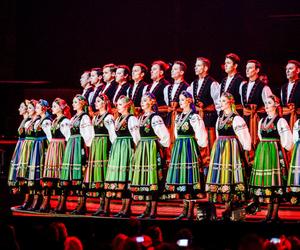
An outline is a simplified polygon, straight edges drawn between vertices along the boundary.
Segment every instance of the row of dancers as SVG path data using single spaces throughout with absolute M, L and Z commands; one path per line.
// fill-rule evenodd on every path
M 237 112 L 233 95 L 227 92 L 222 92 L 220 100 L 220 111 L 215 126 L 216 138 L 211 148 L 207 174 L 201 150 L 208 147 L 208 133 L 203 120 L 196 109 L 193 96 L 185 90 L 179 94 L 179 103 L 180 111 L 176 114 L 172 130 L 165 125 L 163 112 L 159 110 L 155 96 L 148 91 L 142 95 L 140 106 L 143 112 L 137 118 L 132 99 L 122 94 L 116 104 L 118 117 L 113 117 L 109 97 L 101 93 L 96 97 L 95 106 L 96 112 L 92 120 L 88 114 L 88 104 L 85 96 L 79 95 L 74 96 L 72 107 L 76 113 L 70 120 L 70 108 L 64 100 L 57 98 L 52 102 L 52 112 L 55 118 L 51 119 L 48 102 L 44 100 L 32 100 L 21 103 L 19 111 L 24 117 L 18 130 L 19 139 L 11 161 L 8 181 L 11 187 L 18 187 L 26 193 L 24 203 L 19 208 L 49 213 L 51 196 L 54 190 L 59 193 L 59 201 L 54 213 L 66 213 L 66 202 L 69 195 L 78 195 L 78 205 L 72 214 L 85 214 L 87 194 L 98 193 L 100 200 L 100 205 L 94 216 L 110 216 L 110 199 L 122 199 L 122 208 L 114 217 L 131 217 L 131 203 L 135 200 L 146 202 L 145 210 L 138 218 L 155 218 L 157 214 L 157 201 L 182 198 L 184 202 L 182 213 L 176 219 L 193 219 L 195 202 L 208 196 L 208 202 L 212 205 L 218 202 L 225 203 L 225 210 L 222 215 L 223 219 L 229 219 L 233 208 L 233 204 L 241 204 L 252 199 L 254 203 L 265 203 L 269 206 L 265 221 L 277 221 L 279 205 L 282 200 L 288 198 L 295 204 L 300 193 L 299 148 L 299 119 L 295 123 L 292 134 L 289 125 L 282 115 L 279 99 L 273 95 L 267 96 L 264 104 L 267 115 L 259 121 L 257 134 L 259 139 L 251 171 L 247 173 L 249 156 L 245 153 L 252 150 L 251 136 L 246 122 Z M 290 162 L 286 153 L 294 148 Z M 216 219 L 216 214 L 212 213 L 210 219 Z M 171 144 L 171 136 L 175 141 Z M 39 202 L 42 196 L 44 201 Z

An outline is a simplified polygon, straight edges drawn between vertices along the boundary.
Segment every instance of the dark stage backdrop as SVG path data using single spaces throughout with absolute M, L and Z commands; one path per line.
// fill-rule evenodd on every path
M 0 112 L 1 118 L 0 135 L 13 136 L 18 126 L 17 107 L 22 99 L 43 97 L 52 100 L 56 96 L 61 95 L 70 101 L 73 94 L 78 91 L 80 74 L 84 70 L 107 63 L 126 64 L 131 66 L 135 62 L 143 62 L 149 65 L 153 60 L 161 58 L 166 61 L 183 60 L 188 66 L 187 79 L 189 83 L 194 77 L 193 66 L 197 56 L 209 57 L 212 61 L 211 73 L 219 81 L 224 76 L 221 69 L 225 53 L 234 52 L 240 55 L 242 60 L 240 70 L 243 75 L 246 60 L 256 58 L 262 62 L 264 71 L 269 75 L 271 84 L 276 90 L 285 80 L 285 65 L 288 59 L 300 59 L 299 41 L 300 15 L 300 0 L 233 1 L 201 0 L 162 0 L 158 1 L 138 0 L 79 0 L 75 1 L 5 0 L 0 3 L 1 20 L 0 25 L 0 53 L 1 107 L 6 107 Z M 48 81 L 46 85 L 13 84 L 7 80 L 37 81 Z

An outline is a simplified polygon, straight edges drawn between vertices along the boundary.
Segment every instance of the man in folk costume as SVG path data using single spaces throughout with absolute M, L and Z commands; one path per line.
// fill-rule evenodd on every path
M 157 101 L 158 106 L 161 107 L 163 106 L 166 107 L 166 104 L 164 98 L 164 89 L 169 83 L 165 78 L 165 74 L 168 69 L 169 69 L 169 65 L 163 61 L 162 60 L 158 60 L 153 62 L 151 68 L 151 79 L 153 82 L 145 87 L 143 91 L 143 94 L 147 92 L 153 93 Z
M 117 86 L 117 84 L 115 80 L 116 71 L 116 67 L 117 68 L 115 64 L 107 64 L 103 66 L 103 81 L 105 82 L 105 86 L 101 93 L 106 95 L 107 97 L 108 95 L 109 100 L 112 102 Z
M 286 66 L 286 75 L 289 82 L 283 85 L 281 89 L 281 100 L 283 108 L 283 116 L 288 122 L 291 129 L 292 130 L 295 123 L 297 119 L 297 115 L 299 118 L 300 110 L 300 83 L 299 79 L 300 67 L 300 62 L 299 62 L 295 60 L 289 60 Z
M 269 86 L 265 85 L 259 78 L 259 73 L 261 69 L 261 63 L 256 60 L 248 60 L 246 67 L 246 75 L 249 81 L 241 84 L 240 91 L 240 95 L 243 107 L 243 117 L 250 131 L 253 149 L 255 149 L 256 145 L 258 141 L 257 133 L 258 125 L 258 120 L 265 114 L 264 105 L 265 101 L 268 96 L 272 95 L 272 92 Z
M 132 69 L 132 79 L 135 83 L 127 89 L 127 96 L 133 101 L 135 108 L 136 113 L 138 116 L 141 110 L 140 105 L 141 107 L 141 100 L 145 86 L 147 86 L 147 83 L 143 81 L 145 77 L 148 71 L 148 70 L 147 66 L 141 63 L 135 63 Z
M 94 90 L 89 97 L 88 101 L 90 106 L 91 107 L 93 112 L 96 112 L 95 103 L 97 97 L 102 90 L 103 90 L 105 86 L 102 80 L 103 76 L 103 72 L 102 68 L 92 68 L 91 71 L 91 75 L 90 80 L 91 78 L 91 83 L 94 87 Z
M 211 66 L 211 63 L 209 59 L 202 57 L 198 57 L 196 60 L 195 69 L 195 73 L 198 78 L 191 83 L 190 87 L 187 88 L 187 90 L 193 97 L 196 108 L 201 118 L 204 120 L 205 126 L 208 132 L 208 147 L 204 148 L 202 152 L 202 157 L 204 166 L 208 166 L 210 157 L 210 152 L 216 138 L 215 129 L 215 125 L 218 117 L 217 113 L 220 108 L 219 102 L 220 92 L 220 86 L 218 82 L 213 78 L 209 74 L 209 70 Z
M 164 100 L 168 107 L 168 112 L 166 124 L 167 126 L 170 130 L 171 138 L 171 142 L 173 143 L 175 138 L 174 137 L 174 133 L 173 133 L 175 118 L 177 114 L 177 111 L 179 107 L 179 96 L 181 92 L 187 89 L 188 85 L 186 81 L 184 79 L 184 75 L 186 71 L 187 67 L 185 63 L 181 61 L 175 61 L 172 67 L 171 73 L 171 77 L 174 79 L 174 83 L 169 85 L 165 87 L 164 92 Z
M 115 79 L 117 83 L 118 84 L 113 97 L 112 102 L 114 105 L 115 106 L 120 96 L 125 95 L 126 97 L 128 89 L 130 86 L 129 81 L 128 83 L 130 72 L 130 70 L 128 66 L 124 65 L 119 65 L 117 66 L 116 75 L 116 79 Z
M 228 53 L 225 57 L 224 69 L 227 74 L 227 76 L 221 81 L 220 92 L 220 97 L 224 91 L 232 94 L 235 100 L 236 108 L 238 112 L 238 113 L 242 114 L 242 109 L 241 100 L 239 92 L 240 86 L 244 80 L 244 78 L 238 73 L 237 68 L 240 62 L 240 60 L 239 56 L 233 53 Z
M 88 98 L 91 92 L 93 92 L 94 88 L 90 81 L 91 71 L 84 71 L 82 75 L 81 74 L 80 82 L 81 86 L 83 89 L 82 95 L 88 100 Z

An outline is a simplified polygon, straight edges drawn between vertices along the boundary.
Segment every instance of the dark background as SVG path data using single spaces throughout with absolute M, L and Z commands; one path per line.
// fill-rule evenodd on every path
M 79 79 L 82 71 L 111 62 L 132 66 L 133 62 L 143 62 L 149 66 L 154 59 L 162 59 L 168 62 L 183 60 L 188 66 L 187 79 L 189 83 L 194 77 L 193 67 L 197 56 L 205 56 L 212 60 L 211 74 L 219 81 L 224 77 L 221 67 L 226 53 L 234 52 L 240 55 L 242 61 L 239 69 L 244 76 L 246 60 L 255 58 L 263 63 L 263 71 L 268 74 L 275 93 L 285 80 L 285 66 L 288 59 L 300 59 L 299 41 L 300 23 L 300 1 L 296 0 L 234 1 L 226 0 L 162 0 L 158 1 L 136 0 L 117 0 L 113 1 L 91 0 L 72 1 L 2 0 L 0 4 L 0 67 L 1 107 L 0 115 L 2 120 L 0 128 L 0 136 L 14 136 L 20 120 L 17 114 L 17 107 L 24 98 L 46 98 L 51 102 L 57 95 L 71 102 L 73 94 L 80 91 Z

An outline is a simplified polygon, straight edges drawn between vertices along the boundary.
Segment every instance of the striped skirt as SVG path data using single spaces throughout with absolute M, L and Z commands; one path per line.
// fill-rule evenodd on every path
M 182 198 L 189 198 L 194 197 L 198 194 L 204 192 L 204 181 L 203 172 L 201 166 L 201 158 L 198 147 L 196 141 L 193 136 L 179 136 L 176 138 L 174 146 L 172 150 L 171 159 L 167 175 L 165 188 L 167 193 L 173 193 L 177 194 Z
M 43 175 L 43 179 L 53 179 L 57 180 L 60 179 L 60 174 L 62 166 L 63 159 L 63 155 L 65 150 L 65 139 L 63 138 L 52 138 L 51 142 L 50 143 L 46 154 L 44 168 Z
M 71 135 L 69 139 L 68 140 L 63 158 L 63 162 L 62 164 L 60 180 L 62 181 L 66 181 L 67 182 L 72 181 L 73 185 L 81 185 L 83 176 L 83 166 L 85 163 L 84 161 L 85 153 L 84 149 L 81 135 L 77 134 L 78 135 Z
M 300 194 L 300 140 L 299 140 L 295 143 L 294 148 L 292 154 L 289 171 L 288 175 L 287 186 L 287 191 L 289 195 L 290 197 L 291 195 L 291 203 L 294 204 L 298 202 L 299 202 Z
M 100 189 L 104 187 L 104 183 L 107 170 L 108 159 L 109 153 L 109 142 L 108 135 L 104 134 L 96 134 L 93 140 L 91 145 L 87 164 L 87 168 L 85 173 L 84 180 L 85 185 L 91 190 L 98 189 Z
M 125 137 L 117 137 L 115 141 L 112 146 L 111 151 L 109 158 L 105 180 L 104 188 L 106 192 L 106 196 L 109 197 L 122 198 L 126 194 L 128 195 L 129 172 L 132 160 L 133 152 L 133 141 L 131 136 L 127 136 Z
M 19 138 L 18 140 L 15 148 L 10 162 L 8 178 L 8 185 L 12 187 L 16 186 L 17 184 L 17 174 L 19 162 L 21 156 L 22 148 L 24 142 L 24 138 Z
M 27 173 L 27 179 L 30 183 L 34 184 L 34 182 L 40 181 L 42 177 L 43 167 L 44 167 L 45 153 L 47 149 L 48 143 L 48 141 L 46 137 L 37 137 L 39 138 L 35 138 L 33 147 L 30 156 L 30 160 Z
M 163 177 L 162 170 L 162 153 L 158 144 L 157 137 L 142 137 L 137 147 L 134 155 L 130 172 L 130 189 L 133 195 L 133 199 L 138 200 L 150 200 L 157 198 L 153 196 L 157 196 L 159 189 L 161 192 L 161 182 Z
M 21 149 L 21 153 L 19 161 L 17 168 L 17 176 L 16 176 L 18 180 L 22 180 L 27 179 L 27 176 L 30 159 L 31 153 L 33 149 L 35 137 L 26 137 L 23 142 L 22 145 Z
M 241 147 L 236 137 L 234 136 L 219 136 L 214 144 L 211 152 L 210 161 L 207 178 L 206 185 L 206 190 L 209 195 L 209 200 L 212 202 L 226 202 L 234 200 L 238 200 L 242 201 L 245 200 L 246 185 L 245 181 L 243 164 L 242 163 Z
M 258 145 L 255 153 L 254 162 L 249 183 L 250 192 L 253 196 L 258 198 L 260 202 L 264 202 L 268 203 L 272 201 L 273 198 L 279 198 L 283 196 L 286 176 L 286 171 L 287 167 L 284 152 L 280 147 L 278 139 L 262 139 Z

